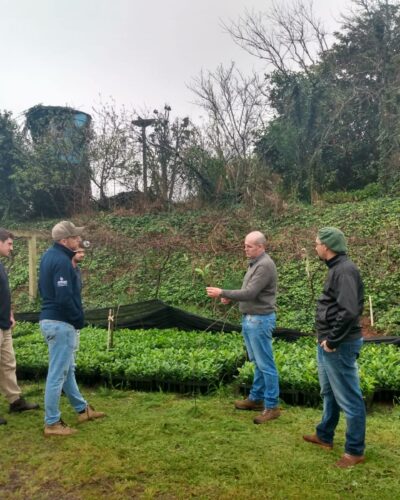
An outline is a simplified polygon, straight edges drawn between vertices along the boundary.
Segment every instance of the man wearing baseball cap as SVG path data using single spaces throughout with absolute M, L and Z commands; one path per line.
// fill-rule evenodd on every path
M 332 449 L 335 430 L 339 420 L 340 410 L 345 414 L 347 423 L 345 447 L 345 453 L 335 465 L 341 468 L 347 468 L 364 462 L 366 415 L 365 407 L 360 387 L 358 369 L 356 361 L 363 343 L 359 320 L 363 310 L 364 296 L 364 289 L 358 268 L 347 256 L 347 244 L 344 234 L 339 229 L 332 227 L 324 227 L 318 233 L 316 240 L 316 251 L 321 260 L 324 260 L 329 270 L 322 294 L 318 300 L 316 316 L 316 325 L 318 337 L 318 366 L 319 378 L 323 400 L 323 414 L 321 422 L 317 425 L 315 434 L 302 436 L 308 442 L 328 450 Z
M 54 244 L 43 254 L 40 265 L 39 289 L 42 300 L 42 309 L 40 315 L 40 329 L 48 346 L 49 354 L 49 364 L 45 392 L 45 424 L 44 435 L 49 436 L 54 435 L 67 436 L 77 432 L 62 421 L 59 407 L 61 392 L 65 393 L 78 415 L 78 424 L 105 416 L 104 412 L 96 412 L 86 401 L 80 392 L 75 379 L 75 364 L 74 355 L 77 339 L 76 330 L 84 327 L 84 317 L 81 299 L 81 291 L 77 276 L 72 264 L 72 259 L 79 246 L 84 227 L 77 227 L 70 221 L 61 221 L 52 228 L 52 237 Z

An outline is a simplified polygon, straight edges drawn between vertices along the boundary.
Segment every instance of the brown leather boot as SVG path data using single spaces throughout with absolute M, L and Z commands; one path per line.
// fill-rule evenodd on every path
M 365 462 L 365 456 L 363 455 L 357 456 L 359 455 L 352 455 L 345 453 L 335 464 L 336 467 L 343 468 L 348 468 Z
M 242 400 L 238 400 L 234 402 L 234 405 L 236 409 L 245 410 L 254 410 L 259 411 L 264 409 L 264 405 L 263 401 L 254 401 L 247 398 L 247 399 Z
M 45 437 L 52 436 L 69 436 L 74 434 L 78 432 L 76 429 L 71 428 L 60 419 L 60 421 L 54 424 L 50 425 L 45 425 L 44 432 Z
M 333 446 L 333 443 L 329 443 L 321 440 L 316 434 L 312 434 L 314 435 L 304 435 L 303 438 L 305 441 L 316 445 L 321 447 L 322 448 L 332 450 Z
M 271 409 L 267 408 L 258 416 L 254 418 L 253 422 L 256 424 L 262 424 L 274 419 L 276 419 L 280 417 L 280 409 L 277 407 Z
M 94 411 L 96 410 L 92 407 L 93 406 L 87 405 L 86 409 L 81 413 L 78 414 L 78 423 L 83 423 L 92 420 L 105 417 L 107 415 L 103 412 Z

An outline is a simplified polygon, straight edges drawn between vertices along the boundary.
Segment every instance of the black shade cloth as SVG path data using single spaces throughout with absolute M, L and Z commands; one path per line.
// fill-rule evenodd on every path
M 114 328 L 140 329 L 148 329 L 155 328 L 159 329 L 174 328 L 189 331 L 195 330 L 213 332 L 241 332 L 241 325 L 202 317 L 171 306 L 160 300 L 151 300 L 112 308 L 108 307 L 99 309 L 85 311 L 85 324 L 103 328 L 108 328 L 108 317 L 110 308 L 114 310 Z M 301 337 L 314 335 L 301 332 L 296 330 L 276 327 L 272 336 L 288 341 L 295 341 Z M 39 312 L 27 312 L 25 313 L 16 313 L 14 318 L 18 321 L 23 321 L 35 323 L 39 322 Z M 400 346 L 400 337 L 372 337 L 364 340 L 365 342 L 394 344 Z

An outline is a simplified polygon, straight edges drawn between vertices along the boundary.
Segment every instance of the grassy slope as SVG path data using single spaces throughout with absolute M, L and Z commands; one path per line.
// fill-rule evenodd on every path
M 88 226 L 88 236 L 93 243 L 84 266 L 84 299 L 87 308 L 130 303 L 157 297 L 171 304 L 185 309 L 234 321 L 238 320 L 237 308 L 221 306 L 211 301 L 204 295 L 205 284 L 215 284 L 227 288 L 240 287 L 246 263 L 243 258 L 242 245 L 243 236 L 252 229 L 265 230 L 270 242 L 269 251 L 277 263 L 280 282 L 278 305 L 278 325 L 312 331 L 315 303 L 326 273 L 325 266 L 316 259 L 314 248 L 315 235 L 318 228 L 325 225 L 337 225 L 349 236 L 350 255 L 360 268 L 366 285 L 366 294 L 372 297 L 378 328 L 389 334 L 400 334 L 400 199 L 383 198 L 323 206 L 290 206 L 280 217 L 261 212 L 250 214 L 245 209 L 183 212 L 137 216 L 126 214 L 89 214 L 73 219 Z M 27 300 L 27 266 L 26 245 L 17 241 L 15 256 L 10 275 L 17 309 L 21 311 L 32 309 Z M 49 231 L 55 221 L 43 221 L 35 224 L 25 224 L 26 227 Z M 50 241 L 41 241 L 40 251 L 45 249 Z
M 255 426 L 252 422 L 253 413 L 235 411 L 232 406 L 234 395 L 227 390 L 216 395 L 197 398 L 158 393 L 146 393 L 87 388 L 84 395 L 99 409 L 105 410 L 109 415 L 106 419 L 81 426 L 77 435 L 66 439 L 44 438 L 42 434 L 42 411 L 9 416 L 9 426 L 1 426 L 0 475 L 0 496 L 4 499 L 31 499 L 160 498 L 254 498 L 295 499 L 392 498 L 400 489 L 399 477 L 400 459 L 397 438 L 400 413 L 398 406 L 393 409 L 377 408 L 368 416 L 367 463 L 352 470 L 340 471 L 330 466 L 341 456 L 344 440 L 343 421 L 339 427 L 334 452 L 328 452 L 302 442 L 302 434 L 312 431 L 320 416 L 320 410 L 297 407 L 286 407 L 281 418 L 267 425 Z M 44 388 L 41 383 L 23 387 L 32 399 L 42 400 Z M 63 418 L 72 425 L 76 418 L 68 404 L 63 401 Z M 3 399 L 0 405 L 0 414 L 5 414 L 6 406 Z

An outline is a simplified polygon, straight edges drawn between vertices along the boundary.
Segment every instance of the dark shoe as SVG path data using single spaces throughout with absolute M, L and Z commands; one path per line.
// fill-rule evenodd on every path
M 247 399 L 242 400 L 238 400 L 234 402 L 234 405 L 236 409 L 245 410 L 254 410 L 259 411 L 264 409 L 264 405 L 263 401 L 254 401 L 247 398 Z
M 56 424 L 49 425 L 45 425 L 44 432 L 45 437 L 56 435 L 54 436 L 69 436 L 74 434 L 78 432 L 77 430 L 70 427 L 66 424 L 60 419 L 60 421 L 55 423 Z
M 280 412 L 279 408 L 275 407 L 277 408 L 268 409 L 264 409 L 264 411 L 258 416 L 254 418 L 253 422 L 256 424 L 262 424 L 274 419 L 276 419 L 280 417 Z
M 30 410 L 34 410 L 39 408 L 39 405 L 35 403 L 31 403 L 27 402 L 24 398 L 20 397 L 19 399 L 10 404 L 9 409 L 9 413 L 16 412 L 21 412 Z
M 107 415 L 103 412 L 99 412 L 94 410 L 93 406 L 88 405 L 85 410 L 81 413 L 78 414 L 78 423 L 81 423 L 92 420 L 105 417 Z
M 332 450 L 333 446 L 333 443 L 330 443 L 322 441 L 316 434 L 312 434 L 314 435 L 304 435 L 303 438 L 305 441 L 310 443 L 315 444 L 325 449 L 327 449 Z
M 0 425 L 4 425 L 7 424 L 7 420 L 3 419 L 5 418 L 0 417 Z
M 365 461 L 365 456 L 363 455 L 360 456 L 356 455 L 352 455 L 345 453 L 340 459 L 340 460 L 335 463 L 335 466 L 341 468 L 347 468 L 352 467 L 358 464 L 366 462 Z

